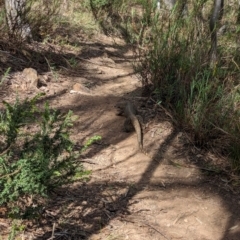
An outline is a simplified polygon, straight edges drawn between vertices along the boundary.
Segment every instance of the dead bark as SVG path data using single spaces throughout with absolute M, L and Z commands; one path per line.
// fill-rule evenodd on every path
M 5 0 L 5 5 L 7 21 L 9 29 L 9 34 L 11 38 L 16 37 L 20 40 L 27 40 L 32 39 L 31 29 L 30 26 L 27 21 L 27 13 L 29 12 L 29 8 L 26 7 L 27 0 Z

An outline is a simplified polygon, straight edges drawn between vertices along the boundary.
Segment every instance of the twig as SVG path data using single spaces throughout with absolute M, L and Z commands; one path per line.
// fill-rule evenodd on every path
M 98 163 L 92 162 L 94 160 L 90 159 L 84 159 L 80 161 L 83 162 L 91 164 L 96 164 Z
M 218 173 L 220 172 L 218 170 L 210 169 L 208 168 L 195 166 L 183 164 L 172 161 L 174 160 L 169 160 L 169 162 L 173 165 L 177 167 L 180 166 L 178 167 L 192 168 L 206 171 Z M 224 172 L 224 170 L 221 170 L 221 172 Z
M 44 57 L 46 61 L 50 71 L 52 74 L 52 69 L 50 64 L 47 58 L 45 57 Z
M 14 175 L 20 172 L 20 171 L 22 167 L 19 168 L 19 169 L 9 174 L 3 175 L 5 176 L 0 176 L 0 179 Z
M 4 151 L 0 153 L 0 156 L 2 156 L 10 149 L 11 145 L 11 143 L 8 147 L 7 146 L 5 150 L 2 150 Z
M 167 116 L 169 116 L 174 123 L 177 124 L 177 122 L 176 121 L 170 113 L 171 112 L 167 111 L 167 109 L 163 107 L 163 106 L 159 104 L 151 97 L 148 99 L 151 99 L 155 104 L 154 110 L 155 109 L 158 107 L 162 108 Z
M 166 239 L 169 240 L 171 239 L 168 238 L 157 229 L 151 225 L 147 223 L 141 222 L 144 224 L 148 226 L 157 232 Z
M 18 58 L 12 55 L 7 51 L 4 51 L 0 50 L 0 52 L 10 55 L 11 57 L 20 61 L 24 63 L 26 63 L 26 61 L 25 61 L 20 58 Z
M 56 225 L 56 223 L 53 223 L 52 234 L 52 235 L 50 239 L 51 240 L 55 239 L 54 238 L 54 236 Z
M 166 239 L 169 240 L 171 239 L 168 238 L 162 233 L 157 229 L 151 225 L 143 221 L 136 221 L 131 219 L 123 218 L 123 220 L 128 222 L 135 223 L 142 223 L 142 224 L 151 228 L 157 232 Z

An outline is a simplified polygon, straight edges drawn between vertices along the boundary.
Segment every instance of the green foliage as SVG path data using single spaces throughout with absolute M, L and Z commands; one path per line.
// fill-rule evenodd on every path
M 31 27 L 33 38 L 38 39 L 43 39 L 53 33 L 55 24 L 58 20 L 60 16 L 59 15 L 60 10 L 61 8 L 62 0 L 45 1 L 43 0 L 28 0 L 28 7 L 29 11 L 27 13 L 26 11 L 26 16 Z
M 15 143 L 18 132 L 20 127 L 24 125 L 25 125 L 32 120 L 33 115 L 36 110 L 36 105 L 35 107 L 36 100 L 42 95 L 37 95 L 37 96 L 30 100 L 25 100 L 21 105 L 18 99 L 16 100 L 15 104 L 12 105 L 6 102 L 3 102 L 6 108 L 6 112 L 5 113 L 1 113 L 0 118 L 1 116 L 0 129 L 0 134 L 3 135 L 4 139 L 6 138 L 6 142 L 7 146 L 5 146 L 5 149 L 9 147 L 11 143 Z
M 112 35 L 125 37 L 123 38 L 127 40 L 129 39 L 129 33 L 128 29 L 129 23 L 131 16 L 131 11 L 133 2 L 130 3 L 123 0 L 90 0 L 90 4 L 91 10 L 95 19 L 99 24 L 100 27 L 106 35 Z
M 41 96 L 39 95 L 32 99 L 26 100 L 22 103 L 18 100 L 12 105 L 8 103 L 4 102 L 6 109 L 5 113 L 1 113 L 0 130 L 0 134 L 2 141 L 0 155 L 0 205 L 5 204 L 10 207 L 13 215 L 24 212 L 29 206 L 24 205 L 20 206 L 16 205 L 17 202 L 31 196 L 33 202 L 37 202 L 39 196 L 46 197 L 50 191 L 57 187 L 80 178 L 89 173 L 83 170 L 82 165 L 77 161 L 77 157 L 73 150 L 74 145 L 69 136 L 69 130 L 72 125 L 72 113 L 70 110 L 67 114 L 63 114 L 58 110 L 52 110 L 46 102 L 42 113 L 36 106 L 36 100 Z M 101 138 L 97 136 L 89 140 L 82 150 L 84 150 L 97 140 Z
M 91 3 L 94 8 L 102 8 L 107 6 L 113 3 L 115 1 L 109 0 L 92 0 Z
M 93 143 L 98 141 L 101 140 L 101 136 L 95 135 L 97 136 L 95 136 L 91 138 L 86 142 L 81 150 L 81 152 L 87 151 L 86 150 L 88 147 L 89 149 L 89 145 L 90 147 Z
M 209 57 L 208 53 L 210 48 L 209 28 L 208 23 L 202 19 L 203 10 L 208 17 L 211 12 L 212 6 L 209 1 L 191 1 L 189 8 L 189 15 L 182 17 L 179 11 L 181 6 L 176 5 L 172 11 L 147 14 L 150 18 L 144 26 L 142 36 L 142 40 L 137 42 L 141 45 L 139 49 L 137 61 L 135 65 L 137 71 L 140 75 L 144 87 L 152 83 L 155 89 L 154 93 L 156 100 L 172 111 L 180 124 L 191 131 L 194 143 L 200 146 L 209 146 L 217 148 L 223 153 L 230 154 L 234 159 L 234 169 L 240 168 L 240 141 L 240 129 L 239 125 L 240 113 L 239 70 L 240 60 L 237 54 L 237 47 L 235 43 L 236 34 L 238 28 L 233 17 L 233 13 L 238 13 L 231 7 L 231 15 L 223 15 L 231 23 L 234 30 L 223 36 L 219 36 L 218 47 L 219 59 L 218 64 L 212 68 L 208 62 Z M 142 12 L 142 19 L 146 19 L 145 15 L 149 12 L 154 12 L 145 7 Z M 229 12 L 229 6 L 226 6 L 224 11 Z
M 126 42 L 136 43 L 140 43 L 144 38 L 143 34 L 148 34 L 148 27 L 158 20 L 156 12 L 157 0 L 136 0 L 132 1 L 118 0 L 90 0 L 90 4 L 92 12 L 95 18 L 98 22 L 101 28 L 105 34 L 110 35 L 114 35 L 123 37 Z
M 0 80 L 0 88 L 1 86 L 4 82 L 8 76 L 11 69 L 10 66 L 5 72 L 1 79 Z
M 10 233 L 8 237 L 8 240 L 12 240 L 16 239 L 16 235 L 20 232 L 23 232 L 25 228 L 25 226 L 19 223 L 17 222 L 19 221 L 14 220 L 12 223 L 11 229 Z

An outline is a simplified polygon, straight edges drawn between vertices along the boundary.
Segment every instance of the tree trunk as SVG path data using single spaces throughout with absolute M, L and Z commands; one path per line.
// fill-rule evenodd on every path
M 240 0 L 238 2 L 238 12 L 236 24 L 240 24 Z
M 29 10 L 26 6 L 26 0 L 5 0 L 5 5 L 7 21 L 9 29 L 9 33 L 10 37 L 20 38 L 20 40 L 25 40 L 30 39 L 32 38 L 31 29 L 28 23 L 27 24 L 27 20 L 26 16 L 29 11 Z
M 209 24 L 211 35 L 211 41 L 210 58 L 210 62 L 212 66 L 215 66 L 217 62 L 217 26 L 218 22 L 222 19 L 223 14 L 224 0 L 215 0 L 214 2 L 214 6 L 212 14 L 210 20 L 210 24 Z

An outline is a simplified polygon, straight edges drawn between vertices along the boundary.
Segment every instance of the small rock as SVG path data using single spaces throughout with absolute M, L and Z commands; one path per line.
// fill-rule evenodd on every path
M 49 89 L 45 86 L 41 86 L 39 89 L 45 92 L 49 92 Z
M 52 89 L 50 90 L 49 91 L 49 95 L 55 95 L 56 93 L 57 92 L 53 89 Z
M 40 88 L 42 86 L 47 86 L 47 82 L 49 82 L 49 80 L 48 76 L 44 75 L 42 75 L 38 77 L 38 87 Z
M 97 74 L 103 74 L 105 73 L 101 70 L 99 70 L 98 69 Z
M 94 216 L 93 221 L 100 222 L 101 222 L 102 218 L 100 217 L 95 217 Z
M 73 91 L 79 92 L 83 92 L 90 93 L 90 90 L 81 84 L 79 83 L 75 83 L 72 88 Z
M 25 68 L 23 71 L 23 75 L 25 79 L 27 87 L 34 88 L 34 87 L 37 88 L 38 84 L 38 75 L 36 70 L 32 68 Z

